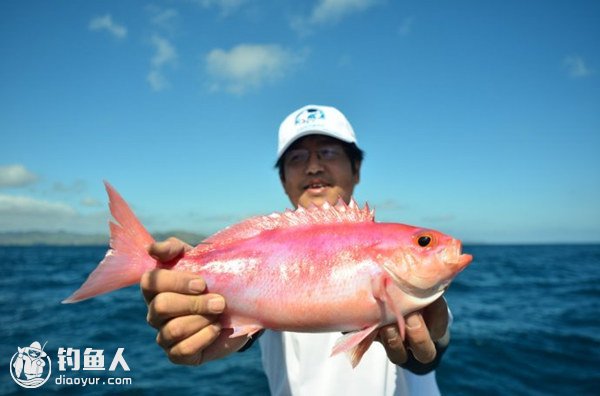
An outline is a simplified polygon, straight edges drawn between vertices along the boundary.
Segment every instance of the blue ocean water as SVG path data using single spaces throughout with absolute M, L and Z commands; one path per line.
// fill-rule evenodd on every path
M 78 304 L 63 305 L 59 302 L 76 289 L 104 255 L 105 249 L 97 247 L 0 247 L 0 336 L 0 394 L 45 394 L 52 393 L 81 394 L 144 394 L 257 395 L 268 394 L 268 388 L 261 367 L 259 350 L 256 346 L 245 352 L 199 367 L 186 367 L 173 365 L 154 341 L 156 332 L 145 323 L 146 308 L 136 286 Z M 475 256 L 475 262 L 457 278 L 446 295 L 454 315 L 451 344 L 437 373 L 440 390 L 447 395 L 598 395 L 600 387 L 600 245 L 540 246 L 468 246 L 463 250 Z M 10 377 L 10 362 L 18 347 L 28 347 L 34 341 L 39 341 L 52 360 L 52 375 L 47 383 L 34 390 L 20 388 Z M 60 347 L 80 349 L 81 366 L 79 371 L 59 371 L 57 361 Z M 60 378 L 99 377 L 102 383 L 110 377 L 132 380 L 128 385 L 103 385 L 59 384 Z M 83 370 L 83 352 L 87 347 L 104 350 L 105 370 Z M 118 365 L 114 372 L 107 370 L 118 348 L 125 348 L 123 355 L 131 371 L 125 371 Z

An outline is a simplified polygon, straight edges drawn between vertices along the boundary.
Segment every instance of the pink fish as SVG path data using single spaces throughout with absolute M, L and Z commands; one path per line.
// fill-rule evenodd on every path
M 347 352 L 355 367 L 376 336 L 379 327 L 397 322 L 404 338 L 404 316 L 429 304 L 442 295 L 453 278 L 472 261 L 472 256 L 461 253 L 461 241 L 436 231 L 395 223 L 378 223 L 374 221 L 374 213 L 366 206 L 360 209 L 353 200 L 348 206 L 341 199 L 335 206 L 327 205 L 254 217 L 216 233 L 188 252 L 171 269 L 194 272 L 205 278 L 208 290 L 225 296 L 227 307 L 220 320 L 223 327 L 234 329 L 231 337 L 250 336 L 265 328 L 283 331 L 308 332 L 350 332 L 340 338 L 331 353 Z M 110 202 L 110 210 L 117 223 L 111 222 L 111 247 L 104 259 L 79 289 L 63 302 L 72 303 L 138 283 L 143 273 L 154 268 L 165 267 L 149 255 L 146 249 L 154 241 L 115 189 L 105 182 Z

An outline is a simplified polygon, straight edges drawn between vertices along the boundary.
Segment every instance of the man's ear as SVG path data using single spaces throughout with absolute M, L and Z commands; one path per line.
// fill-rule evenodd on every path
M 282 162 L 280 165 L 278 161 L 278 163 L 277 168 L 279 177 L 282 184 L 282 186 L 285 182 L 285 168 Z
M 354 173 L 355 181 L 355 185 L 359 183 L 360 179 L 361 161 L 356 161 L 355 164 L 355 175 Z
M 290 200 L 293 203 L 292 197 L 290 195 L 286 187 L 285 180 L 285 176 L 283 175 L 281 175 L 280 178 L 282 188 L 285 194 Z
M 279 173 L 279 177 L 282 189 L 283 189 L 285 194 L 289 196 L 289 195 L 286 188 L 286 183 L 284 171 L 280 172 Z

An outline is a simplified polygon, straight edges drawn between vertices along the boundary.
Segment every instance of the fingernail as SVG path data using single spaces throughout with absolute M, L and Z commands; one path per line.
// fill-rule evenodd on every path
M 211 325 L 211 328 L 217 333 L 219 333 L 222 329 L 222 327 L 220 323 L 215 323 Z
M 205 289 L 205 282 L 201 279 L 192 279 L 188 284 L 188 288 L 191 292 L 196 293 L 200 293 L 204 291 Z
M 384 329 L 385 337 L 389 340 L 390 340 L 397 337 L 398 335 L 398 333 L 394 327 L 388 327 Z
M 385 329 L 384 330 L 386 341 L 389 346 L 395 346 L 399 339 L 399 333 L 396 329 L 392 327 L 389 327 Z
M 208 302 L 208 309 L 214 313 L 219 313 L 223 311 L 225 307 L 225 303 L 224 299 L 219 297 L 211 298 Z
M 420 315 L 419 314 L 415 314 L 407 317 L 406 324 L 407 328 L 414 329 L 418 329 L 421 325 Z

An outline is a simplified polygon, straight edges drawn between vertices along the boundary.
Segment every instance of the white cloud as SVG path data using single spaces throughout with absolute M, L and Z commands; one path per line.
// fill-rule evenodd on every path
M 12 165 L 6 165 L 0 166 L 0 188 L 7 187 L 19 187 L 28 185 L 34 183 L 38 178 L 37 176 L 28 170 L 22 165 L 18 164 L 14 164 Z
M 94 198 L 90 197 L 85 197 L 80 201 L 81 205 L 88 207 L 102 207 L 103 205 L 100 201 Z
M 270 81 L 274 81 L 283 77 L 296 65 L 304 61 L 307 55 L 305 50 L 295 53 L 276 45 L 263 45 L 241 44 L 228 51 L 221 49 L 213 49 L 206 57 L 206 68 L 213 81 L 212 89 L 217 90 L 224 89 L 230 93 L 242 94 L 252 88 L 257 88 Z
M 362 11 L 372 6 L 378 2 L 377 0 L 320 0 L 312 12 L 310 19 L 311 22 L 317 24 L 325 24 L 337 21 L 350 14 Z
M 412 17 L 407 17 L 402 20 L 398 29 L 398 34 L 401 36 L 406 36 L 412 32 L 414 21 L 414 17 L 410 16 Z
M 32 215 L 44 217 L 45 216 L 73 216 L 76 214 L 75 210 L 66 204 L 44 201 L 24 196 L 15 196 L 0 194 L 0 212 L 3 216 L 12 215 Z
M 77 180 L 70 184 L 66 184 L 62 182 L 54 182 L 52 186 L 52 192 L 57 193 L 80 193 L 86 190 L 86 183 L 82 180 Z
M 155 48 L 156 52 L 151 60 L 152 65 L 155 67 L 161 67 L 168 63 L 172 63 L 176 60 L 177 56 L 176 50 L 170 42 L 166 39 L 158 35 L 154 35 L 151 39 L 151 43 Z
M 127 30 L 125 26 L 115 23 L 112 19 L 111 14 L 106 14 L 106 15 L 93 18 L 89 24 L 89 29 L 93 31 L 97 31 L 106 30 L 115 37 L 121 39 L 125 38 L 127 34 Z
M 69 205 L 61 202 L 52 202 L 33 198 L 25 196 L 16 196 L 0 194 L 0 231 L 30 231 L 34 230 L 45 231 L 53 231 L 62 230 L 80 232 L 105 232 L 107 228 L 106 224 L 109 216 L 106 210 L 96 212 L 84 215 L 78 212 Z
M 372 206 L 377 210 L 384 211 L 398 211 L 405 210 L 406 206 L 398 202 L 397 200 L 393 199 L 387 199 L 375 205 Z
M 165 38 L 155 34 L 151 39 L 151 43 L 155 48 L 155 53 L 151 60 L 152 68 L 148 74 L 147 79 L 153 90 L 158 91 L 168 88 L 170 84 L 164 75 L 163 69 L 166 66 L 175 64 L 177 57 L 177 51 L 170 41 Z
M 179 12 L 176 10 L 171 8 L 165 9 L 152 5 L 151 5 L 146 8 L 151 15 L 150 20 L 151 24 L 159 28 L 169 31 L 174 31 L 176 22 L 179 16 Z
M 584 60 L 580 56 L 574 55 L 566 56 L 563 61 L 563 64 L 567 71 L 570 77 L 577 78 L 587 77 L 594 72 L 586 65 Z
M 347 54 L 343 54 L 345 55 L 340 56 L 338 60 L 337 66 L 341 68 L 348 66 L 352 64 L 352 57 L 349 55 Z
M 202 7 L 207 8 L 216 7 L 220 9 L 223 16 L 226 16 L 238 10 L 247 0 L 196 0 L 195 2 L 201 5 Z
M 331 25 L 350 15 L 364 11 L 381 2 L 381 0 L 320 0 L 311 11 L 309 16 L 299 16 L 294 18 L 291 22 L 291 28 L 301 35 L 308 35 L 312 33 L 315 26 Z
M 426 222 L 431 223 L 443 223 L 450 222 L 454 221 L 456 217 L 454 215 L 450 214 L 442 214 L 438 215 L 435 215 L 425 216 L 421 219 Z
M 165 78 L 161 71 L 154 69 L 156 70 L 152 70 L 148 73 L 147 80 L 151 87 L 155 91 L 160 91 L 170 87 L 170 83 Z

